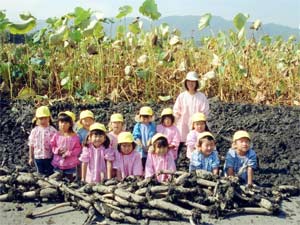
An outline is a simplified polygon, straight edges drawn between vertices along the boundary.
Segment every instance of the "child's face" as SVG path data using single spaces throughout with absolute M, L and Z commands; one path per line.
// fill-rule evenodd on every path
M 186 84 L 188 91 L 195 91 L 197 83 L 197 81 L 192 81 L 188 80 L 187 79 Z
M 205 127 L 206 123 L 205 121 L 197 121 L 193 123 L 194 128 L 197 132 L 201 132 L 205 131 Z
M 131 143 L 121 143 L 120 146 L 120 150 L 122 153 L 122 154 L 126 155 L 131 153 L 133 150 L 133 144 Z
M 166 127 L 168 127 L 172 126 L 172 119 L 171 118 L 167 116 L 168 117 L 165 117 L 163 121 L 163 125 Z
M 154 145 L 154 150 L 155 154 L 161 155 L 165 155 L 168 151 L 168 146 L 164 147 L 160 146 L 162 147 L 158 147 L 157 145 Z
M 198 144 L 198 149 L 203 155 L 207 157 L 208 156 L 212 153 L 215 148 L 215 144 L 214 140 L 203 139 L 201 140 L 202 142 L 200 146 Z
M 99 147 L 105 142 L 106 138 L 106 136 L 102 134 L 103 135 L 95 134 L 91 134 L 90 137 L 90 141 L 94 146 L 94 147 L 98 148 Z
M 112 130 L 113 132 L 118 134 L 122 131 L 123 125 L 123 123 L 119 121 L 120 122 L 111 122 Z
M 43 127 L 45 127 L 49 126 L 50 121 L 50 117 L 41 117 L 37 118 L 37 124 Z
M 150 123 L 151 119 L 151 116 L 147 115 L 140 115 L 140 119 L 141 123 L 146 124 Z
M 59 126 L 59 130 L 64 133 L 68 133 L 71 126 L 72 125 L 68 122 L 64 121 L 59 121 L 58 124 Z
M 89 117 L 87 118 L 83 118 L 81 121 L 81 123 L 84 129 L 89 130 L 89 127 L 94 123 L 94 119 Z
M 248 138 L 244 137 L 242 138 L 241 138 L 235 141 L 235 145 L 236 149 L 241 155 L 245 155 L 246 154 L 250 147 L 250 140 Z

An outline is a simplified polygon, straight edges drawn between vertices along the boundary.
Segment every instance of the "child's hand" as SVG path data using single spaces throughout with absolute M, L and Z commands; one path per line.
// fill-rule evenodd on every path
M 58 155 L 63 156 L 65 154 L 66 150 L 65 148 L 60 148 L 58 151 Z
M 32 166 L 34 165 L 33 160 L 34 162 L 33 158 L 29 158 L 28 163 L 31 167 Z
M 175 147 L 175 146 L 170 144 L 168 147 L 171 149 L 174 149 Z
M 135 141 L 138 146 L 141 147 L 142 147 L 142 143 L 140 139 L 138 139 Z

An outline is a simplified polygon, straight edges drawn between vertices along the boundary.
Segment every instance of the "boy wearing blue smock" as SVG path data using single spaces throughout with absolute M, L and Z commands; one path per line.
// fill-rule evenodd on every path
M 202 132 L 198 134 L 196 146 L 198 148 L 194 151 L 192 153 L 190 161 L 189 169 L 190 173 L 192 171 L 202 169 L 200 170 L 205 170 L 217 175 L 219 171 L 219 167 L 220 163 L 217 152 L 215 149 L 215 139 L 213 135 L 209 132 Z
M 146 158 L 147 160 L 148 144 L 149 142 L 156 132 L 156 126 L 154 122 L 153 121 L 153 111 L 150 107 L 146 106 L 145 106 L 140 109 L 138 117 L 138 118 L 135 119 L 138 121 L 135 125 L 133 131 L 133 135 L 134 139 L 137 144 L 137 150 L 141 155 L 142 160 L 143 168 L 145 168 Z
M 254 171 L 257 167 L 257 159 L 255 151 L 251 148 L 250 144 L 251 140 L 249 133 L 245 131 L 241 130 L 234 133 L 232 146 L 227 153 L 224 168 L 225 166 L 225 172 L 227 176 L 236 176 L 240 177 L 242 181 L 248 185 L 253 185 L 253 181 Z

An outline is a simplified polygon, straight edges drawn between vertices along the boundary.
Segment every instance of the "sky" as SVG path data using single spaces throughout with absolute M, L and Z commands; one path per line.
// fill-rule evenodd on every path
M 300 29 L 300 0 L 155 0 L 158 6 L 158 10 L 162 15 L 162 17 L 174 15 L 198 15 L 200 16 L 206 13 L 210 13 L 216 16 L 220 16 L 231 21 L 235 15 L 240 12 L 250 14 L 250 22 L 259 19 L 264 23 L 274 23 Z M 141 16 L 137 9 L 143 4 L 144 0 L 0 0 L 0 10 L 5 10 L 8 18 L 12 21 L 17 22 L 19 13 L 30 11 L 29 12 L 38 19 L 46 19 L 54 16 L 58 17 L 73 11 L 75 7 L 80 6 L 86 9 L 101 11 L 105 17 L 113 17 L 117 15 L 119 7 L 126 5 L 133 6 L 134 12 L 128 16 Z

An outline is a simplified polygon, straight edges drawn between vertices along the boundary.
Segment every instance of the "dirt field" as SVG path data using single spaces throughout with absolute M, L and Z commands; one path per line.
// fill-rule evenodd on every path
M 41 207 L 36 208 L 33 203 L 19 204 L 2 202 L 0 205 L 0 211 L 1 225 L 49 225 L 53 224 L 62 225 L 82 225 L 86 218 L 86 214 L 82 211 L 77 211 L 70 207 L 62 208 L 57 210 L 42 217 L 31 219 L 25 217 L 26 213 L 32 210 L 42 210 L 52 206 L 52 204 L 45 204 Z M 252 224 L 261 225 L 279 225 L 281 224 L 296 225 L 300 224 L 300 197 L 296 197 L 290 202 L 284 201 L 282 207 L 282 212 L 277 216 L 246 215 L 239 216 L 217 220 L 208 218 L 207 214 L 203 216 L 203 225 L 223 225 L 227 224 L 236 225 L 254 225 Z M 162 221 L 155 221 L 153 220 L 148 223 L 151 225 L 165 224 L 166 225 L 170 224 L 175 225 L 188 225 L 188 222 Z M 97 222 L 103 222 L 103 224 L 118 224 L 110 220 L 103 220 L 103 218 L 98 218 Z M 143 224 L 146 224 L 146 221 L 139 221 Z
M 208 123 L 210 130 L 217 136 L 217 145 L 220 156 L 224 157 L 230 145 L 230 139 L 236 129 L 245 129 L 249 131 L 253 138 L 253 146 L 259 158 L 260 168 L 256 171 L 255 178 L 256 183 L 263 186 L 271 186 L 281 184 L 285 184 L 300 185 L 300 108 L 260 106 L 256 105 L 224 103 L 216 101 L 210 101 L 211 111 Z M 23 171 L 31 171 L 34 169 L 27 166 L 28 153 L 27 142 L 28 135 L 31 129 L 31 120 L 35 110 L 34 103 L 21 101 L 10 102 L 0 98 L 0 113 L 1 117 L 0 126 L 0 166 L 6 166 L 12 168 L 17 166 Z M 66 225 L 73 224 L 82 224 L 86 217 L 85 213 L 77 211 L 72 211 L 72 208 L 59 210 L 60 213 L 33 220 L 28 219 L 24 217 L 26 211 L 36 207 L 31 203 L 18 205 L 13 203 L 0 203 L 0 218 L 2 218 L 1 224 L 62 224 Z M 115 104 L 109 101 L 105 101 L 94 105 L 74 105 L 64 102 L 57 102 L 50 107 L 54 120 L 60 111 L 67 110 L 71 110 L 78 115 L 81 110 L 88 109 L 92 110 L 96 116 L 96 121 L 107 124 L 110 116 L 114 112 L 121 112 L 125 117 L 128 130 L 132 130 L 134 123 L 134 115 L 142 105 L 136 103 L 126 102 Z M 278 217 L 264 216 L 241 216 L 217 221 L 206 218 L 203 220 L 209 224 L 300 224 L 300 197 L 295 197 L 292 202 L 284 202 L 282 208 L 284 212 Z M 172 106 L 172 102 L 168 105 L 149 104 L 153 108 L 158 122 L 161 110 L 166 106 Z M 181 170 L 187 170 L 187 166 L 188 162 L 182 153 L 177 166 Z M 159 223 L 151 221 L 150 224 L 159 224 Z M 185 224 L 171 222 L 169 224 Z M 16 207 L 24 210 L 18 211 Z M 48 207 L 44 203 L 42 207 Z

